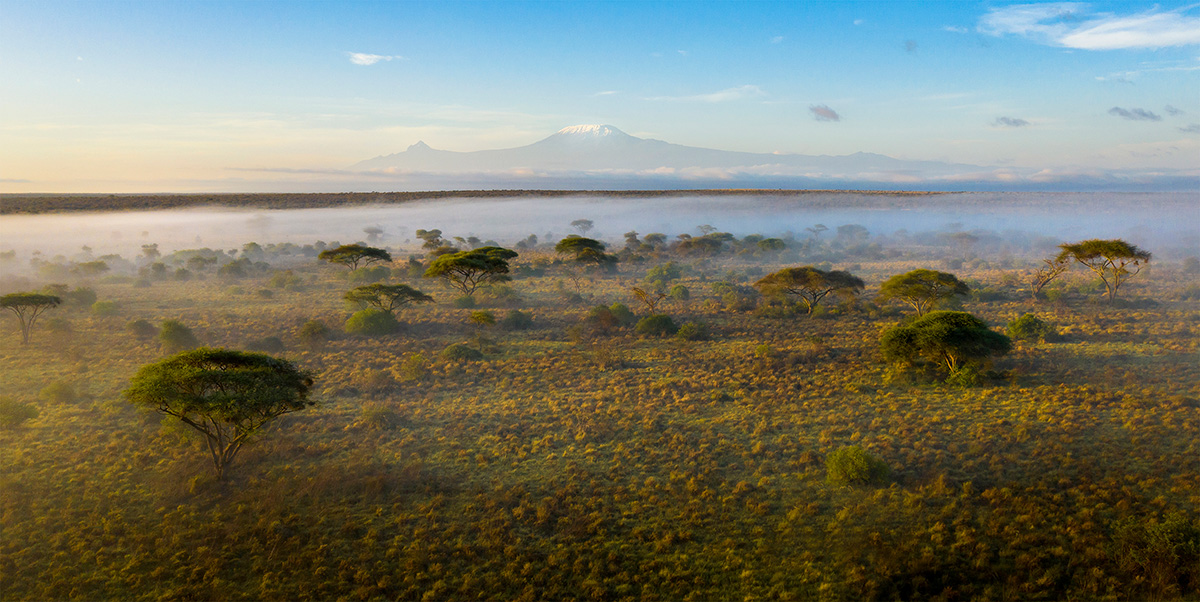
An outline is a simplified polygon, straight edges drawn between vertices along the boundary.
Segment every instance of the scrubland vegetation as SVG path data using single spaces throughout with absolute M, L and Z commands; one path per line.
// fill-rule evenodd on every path
M 386 247 L 388 258 L 357 265 L 327 261 L 340 242 L 302 245 L 247 241 L 239 250 L 173 250 L 147 243 L 140 256 L 43 257 L 4 252 L 3 293 L 31 292 L 58 297 L 23 345 L 21 323 L 7 314 L 0 327 L 0 594 L 5 600 L 94 599 L 412 600 L 541 599 L 653 600 L 922 599 L 955 600 L 1200 599 L 1200 261 L 1159 255 L 1114 291 L 1078 265 L 1042 281 L 1065 241 L 1033 236 L 1013 242 L 986 233 L 875 235 L 852 223 L 793 235 L 737 237 L 707 225 L 685 235 L 631 232 L 607 245 L 556 240 L 468 241 L 426 226 L 416 244 Z M 124 395 L 138 369 L 199 345 L 285 357 L 313 378 L 310 395 L 319 405 L 280 416 L 218 478 L 198 433 L 170 417 L 136 408 Z M 907 332 L 943 322 L 963 324 L 985 343 L 952 361 L 921 346 L 880 347 Z M 932 307 L 880 292 L 883 283 L 916 269 L 951 274 Z M 468 260 L 497 271 L 463 276 Z

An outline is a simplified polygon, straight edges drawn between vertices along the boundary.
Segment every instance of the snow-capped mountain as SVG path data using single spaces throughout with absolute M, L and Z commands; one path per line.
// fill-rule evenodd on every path
M 823 156 L 735 152 L 686 146 L 632 136 L 611 125 L 576 125 L 564 128 L 540 141 L 517 148 L 463 152 L 436 150 L 420 141 L 402 152 L 366 160 L 352 166 L 350 170 L 374 172 L 414 172 L 447 174 L 532 172 L 546 175 L 581 174 L 602 174 L 700 177 L 716 179 L 747 176 L 798 177 L 817 179 L 862 179 L 892 181 L 945 177 L 982 171 L 981 167 L 937 162 L 900 160 L 877 154 L 863 153 L 841 156 Z

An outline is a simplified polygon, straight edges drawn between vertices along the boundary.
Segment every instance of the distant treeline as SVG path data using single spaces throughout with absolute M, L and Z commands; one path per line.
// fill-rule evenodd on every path
M 559 197 L 577 196 L 630 198 L 706 196 L 800 196 L 839 195 L 839 202 L 818 201 L 814 206 L 846 207 L 845 194 L 867 197 L 917 197 L 946 194 L 941 192 L 750 189 L 646 190 L 610 191 L 579 190 L 482 190 L 344 193 L 273 193 L 106 195 L 0 194 L 0 214 L 29 214 L 67 212 L 146 210 L 209 206 L 266 209 L 294 209 L 405 203 L 414 201 L 459 198 Z

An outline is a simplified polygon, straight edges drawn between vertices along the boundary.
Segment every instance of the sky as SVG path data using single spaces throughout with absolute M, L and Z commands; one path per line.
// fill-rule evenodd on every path
M 722 150 L 840 155 L 866 151 L 895 157 L 1069 173 L 1121 170 L 1176 176 L 1200 176 L 1200 4 L 1116 2 L 1015 4 L 996 2 L 381 2 L 181 2 L 0 0 L 0 192 L 78 192 L 303 191 L 359 188 L 320 174 L 423 141 L 434 148 L 467 151 L 524 146 L 574 124 L 608 123 L 636 136 Z

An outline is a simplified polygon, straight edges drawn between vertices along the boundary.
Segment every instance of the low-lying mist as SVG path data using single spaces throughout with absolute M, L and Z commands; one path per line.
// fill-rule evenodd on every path
M 1129 194 L 987 193 L 905 196 L 832 193 L 782 197 L 768 195 L 622 198 L 590 197 L 435 200 L 383 206 L 282 210 L 195 209 L 77 214 L 6 215 L 0 218 L 0 251 L 15 251 L 17 264 L 24 264 L 35 251 L 47 258 L 57 255 L 76 256 L 85 245 L 95 257 L 107 254 L 137 255 L 144 244 L 157 244 L 162 252 L 205 247 L 216 249 L 238 248 L 246 242 L 306 244 L 319 240 L 347 243 L 368 240 L 365 228 L 379 228 L 371 244 L 389 247 L 410 246 L 417 228 L 442 230 L 447 237 L 472 236 L 508 244 L 534 233 L 544 242 L 577 232 L 569 223 L 579 219 L 591 219 L 595 226 L 587 235 L 617 243 L 626 231 L 697 234 L 697 226 L 708 225 L 735 235 L 807 236 L 805 229 L 821 223 L 833 232 L 840 225 L 859 224 L 875 236 L 934 231 L 955 232 L 985 231 L 1003 236 L 1019 233 L 1069 241 L 1087 238 L 1123 238 L 1162 255 L 1196 255 L 1200 250 L 1200 200 L 1193 194 Z

